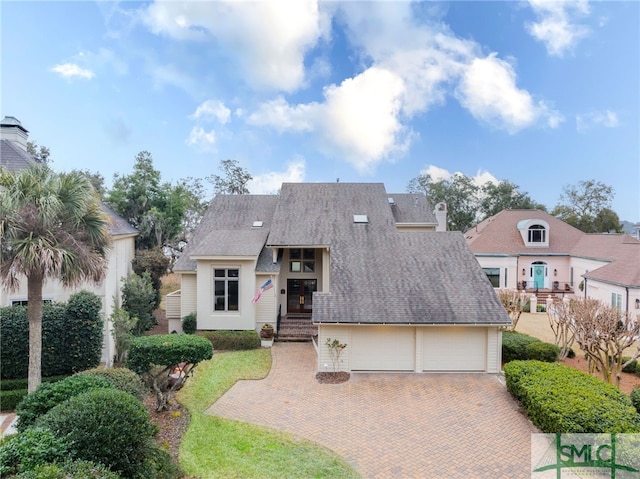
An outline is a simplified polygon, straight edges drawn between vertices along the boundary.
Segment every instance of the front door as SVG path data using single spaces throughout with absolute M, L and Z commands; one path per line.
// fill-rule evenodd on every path
M 533 272 L 534 288 L 544 288 L 545 265 L 541 264 L 533 264 Z
M 317 279 L 287 279 L 287 313 L 312 313 L 312 297 L 313 292 L 317 291 Z

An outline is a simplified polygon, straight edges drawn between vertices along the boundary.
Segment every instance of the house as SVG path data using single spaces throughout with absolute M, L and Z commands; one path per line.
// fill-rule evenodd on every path
M 181 274 L 181 289 L 166 298 L 180 305 L 170 321 L 170 329 L 179 330 L 180 318 L 195 311 L 198 330 L 259 330 L 263 324 L 272 324 L 280 334 L 288 318 L 317 327 L 317 371 L 329 370 L 331 362 L 325 341 L 337 339 L 348 346 L 342 354 L 340 369 L 347 371 L 465 371 L 496 372 L 500 371 L 501 329 L 511 322 L 486 276 L 459 232 L 446 232 L 446 206 L 439 203 L 434 211 L 422 194 L 388 194 L 383 184 L 351 184 L 339 183 L 284 183 L 278 195 L 218 195 L 212 201 L 192 240 L 174 266 L 174 272 Z
M 108 266 L 105 278 L 98 286 L 89 281 L 74 288 L 65 288 L 58 280 L 47 280 L 43 287 L 43 301 L 66 301 L 73 293 L 83 290 L 91 291 L 102 299 L 102 309 L 105 318 L 103 348 L 101 361 L 108 365 L 112 364 L 115 350 L 113 338 L 111 334 L 112 325 L 108 320 L 114 308 L 114 298 L 120 306 L 121 290 L 124 280 L 132 271 L 132 261 L 135 255 L 135 238 L 138 234 L 137 230 L 105 204 L 101 203 L 102 210 L 109 220 L 109 230 L 112 237 L 112 244 L 108 259 Z M 15 117 L 5 117 L 0 123 L 0 168 L 13 172 L 28 168 L 35 162 L 27 150 L 28 132 Z M 27 304 L 27 282 L 25 277 L 20 283 L 18 290 L 11 292 L 0 287 L 0 306 L 23 305 Z
M 594 298 L 623 310 L 640 314 L 640 241 L 627 234 L 587 234 L 543 211 L 537 210 L 503 210 L 464 233 L 468 244 L 495 288 L 515 288 L 538 294 L 543 300 L 550 294 L 555 296 L 568 294 Z

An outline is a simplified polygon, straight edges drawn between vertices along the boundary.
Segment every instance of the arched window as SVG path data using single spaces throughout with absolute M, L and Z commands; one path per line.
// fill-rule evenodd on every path
M 544 226 L 537 224 L 528 227 L 528 243 L 546 243 L 546 230 Z

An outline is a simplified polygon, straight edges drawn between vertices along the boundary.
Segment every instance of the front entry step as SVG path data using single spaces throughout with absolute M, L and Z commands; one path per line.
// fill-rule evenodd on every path
M 276 337 L 276 341 L 283 342 L 310 342 L 314 336 L 318 334 L 317 326 L 312 323 L 310 315 L 288 315 L 280 320 L 280 327 Z

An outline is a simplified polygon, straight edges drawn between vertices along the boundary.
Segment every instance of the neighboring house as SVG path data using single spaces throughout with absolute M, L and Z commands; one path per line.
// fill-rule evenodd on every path
M 114 298 L 119 306 L 121 302 L 121 288 L 124 280 L 132 271 L 132 261 L 135 255 L 135 238 L 138 234 L 137 230 L 105 204 L 101 203 L 103 211 L 109 220 L 109 228 L 112 238 L 112 245 L 108 259 L 108 267 L 105 278 L 99 285 L 88 282 L 74 288 L 64 288 L 58 280 L 46 280 L 43 289 L 43 301 L 67 301 L 70 296 L 77 291 L 86 290 L 93 292 L 101 298 L 105 320 L 103 348 L 101 361 L 109 365 L 113 364 L 114 342 L 111 332 L 112 326 L 108 319 L 114 309 Z M 27 151 L 26 147 L 28 132 L 17 119 L 10 117 L 5 117 L 0 124 L 0 167 L 12 172 L 28 168 L 35 161 Z M 25 278 L 20 281 L 20 285 L 17 291 L 11 292 L 0 288 L 0 306 L 23 305 L 27 304 L 27 282 Z
M 179 330 L 179 318 L 196 311 L 198 329 L 258 330 L 266 322 L 277 328 L 289 318 L 315 325 L 317 329 L 318 372 L 333 368 L 325 341 L 330 338 L 347 344 L 339 368 L 346 371 L 468 371 L 499 372 L 501 365 L 501 329 L 511 322 L 490 283 L 459 232 L 445 232 L 446 208 L 442 203 L 433 210 L 423 194 L 387 194 L 383 184 L 316 183 L 312 184 L 283 184 L 278 195 L 218 195 L 212 201 L 192 240 L 173 268 L 181 277 L 181 291 L 170 294 L 167 299 L 179 304 L 170 322 L 170 329 Z M 251 301 L 256 293 L 269 279 L 274 287 L 265 291 L 256 303 Z
M 538 293 L 538 301 L 544 301 L 548 294 L 557 295 L 572 294 L 599 299 L 622 310 L 640 314 L 640 241 L 627 234 L 587 234 L 541 210 L 505 210 L 479 223 L 465 234 L 466 241 L 495 288 L 516 288 Z

